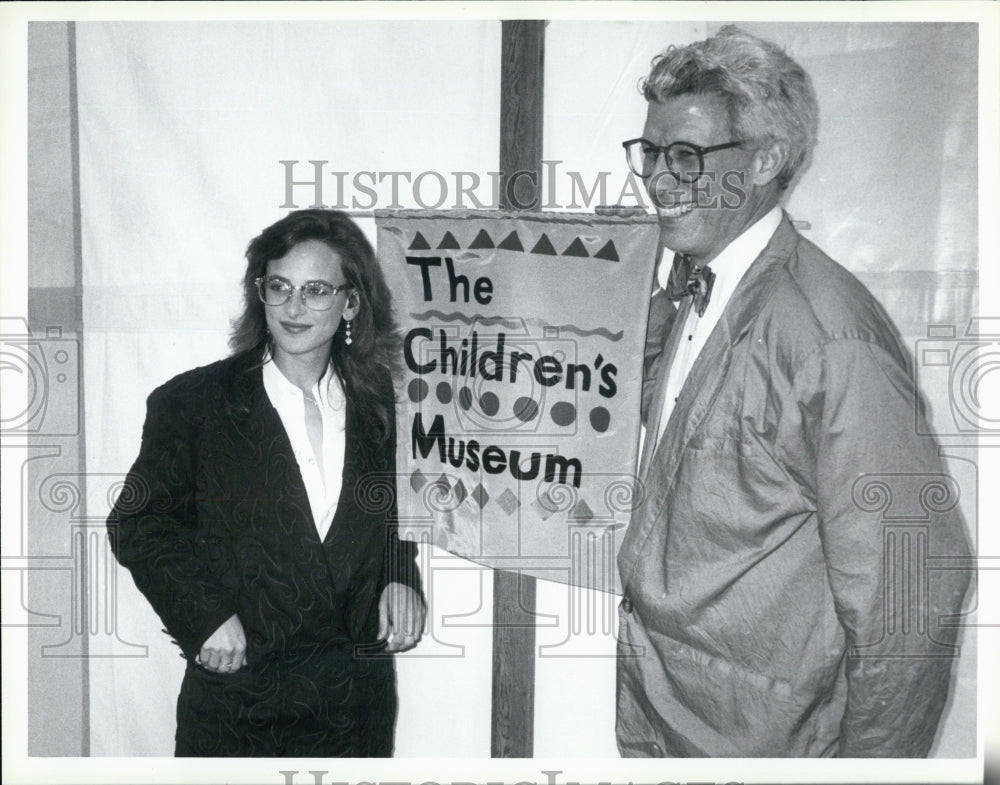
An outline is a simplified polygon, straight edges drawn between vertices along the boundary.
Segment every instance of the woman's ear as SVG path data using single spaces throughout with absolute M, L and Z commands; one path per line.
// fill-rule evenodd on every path
M 348 294 L 347 301 L 343 312 L 342 319 L 349 320 L 354 319 L 360 309 L 360 296 L 356 289 L 351 289 Z

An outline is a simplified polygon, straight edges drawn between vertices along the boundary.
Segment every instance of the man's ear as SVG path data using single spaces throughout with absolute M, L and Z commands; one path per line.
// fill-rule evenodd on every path
M 751 171 L 753 183 L 757 186 L 764 186 L 775 180 L 787 161 L 789 148 L 787 142 L 780 140 L 776 140 L 766 147 L 762 147 L 755 152 Z

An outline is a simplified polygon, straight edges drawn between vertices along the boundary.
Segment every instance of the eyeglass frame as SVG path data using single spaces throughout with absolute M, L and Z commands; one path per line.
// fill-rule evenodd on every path
M 259 300 L 267 307 L 282 307 L 290 301 L 294 292 L 298 291 L 302 304 L 311 310 L 321 312 L 328 310 L 333 307 L 333 300 L 339 292 L 355 288 L 352 284 L 346 283 L 335 285 L 325 281 L 309 281 L 301 285 L 295 285 L 279 277 L 267 276 L 258 276 L 253 282 L 257 288 Z M 305 288 L 317 284 L 321 284 L 331 287 L 331 301 L 329 306 L 325 308 L 315 308 L 306 301 Z M 271 304 L 266 301 L 262 285 L 271 280 L 277 281 L 288 287 L 288 296 L 280 303 Z
M 621 142 L 626 154 L 626 160 L 629 170 L 634 174 L 645 179 L 651 178 L 653 173 L 646 175 L 633 169 L 629 148 L 638 143 L 643 143 L 657 152 L 654 161 L 654 169 L 657 161 L 662 155 L 667 171 L 679 181 L 690 183 L 696 181 L 705 174 L 704 156 L 710 153 L 740 146 L 746 142 L 742 140 L 736 140 L 721 144 L 704 147 L 685 141 L 677 141 L 665 146 L 657 145 L 642 137 Z M 694 150 L 698 157 L 699 166 L 697 176 L 689 179 L 680 175 L 671 168 L 669 162 L 669 149 L 681 145 L 685 146 Z

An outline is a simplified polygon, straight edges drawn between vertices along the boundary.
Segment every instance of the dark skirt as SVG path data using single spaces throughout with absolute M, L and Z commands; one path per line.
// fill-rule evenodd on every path
M 189 662 L 177 703 L 176 757 L 392 757 L 397 702 L 393 657 L 385 654 L 361 656 L 349 652 L 321 653 L 303 657 L 272 657 L 270 664 L 248 666 L 233 674 L 216 674 Z

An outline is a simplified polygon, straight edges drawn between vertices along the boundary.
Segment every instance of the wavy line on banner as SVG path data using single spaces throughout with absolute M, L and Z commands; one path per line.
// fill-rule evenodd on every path
M 449 314 L 436 310 L 431 310 L 420 313 L 411 312 L 411 317 L 421 321 L 434 320 L 448 322 L 458 321 L 471 326 L 478 324 L 486 326 L 501 325 L 509 329 L 515 329 L 526 326 L 529 322 L 538 326 L 574 334 L 582 337 L 599 336 L 614 342 L 620 341 L 623 336 L 623 330 L 613 333 L 605 328 L 583 329 L 573 325 L 552 325 L 537 319 L 528 320 L 499 317 L 486 317 L 480 316 L 470 317 L 465 314 L 454 312 Z

